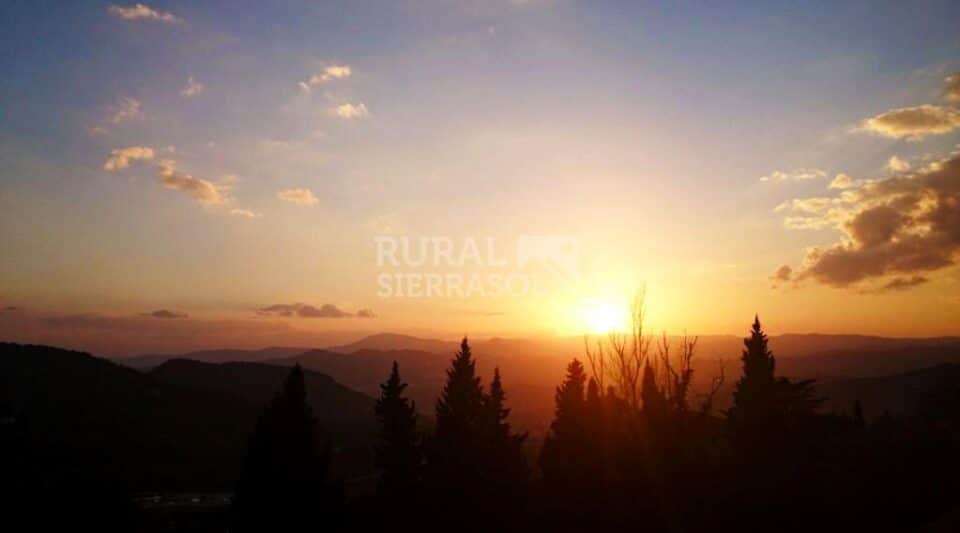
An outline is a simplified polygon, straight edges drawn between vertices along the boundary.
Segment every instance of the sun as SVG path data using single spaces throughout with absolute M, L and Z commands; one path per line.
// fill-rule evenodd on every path
M 589 333 L 598 334 L 608 333 L 614 331 L 625 329 L 627 315 L 625 310 L 622 306 L 614 304 L 610 302 L 592 300 L 581 303 L 581 318 L 586 329 Z

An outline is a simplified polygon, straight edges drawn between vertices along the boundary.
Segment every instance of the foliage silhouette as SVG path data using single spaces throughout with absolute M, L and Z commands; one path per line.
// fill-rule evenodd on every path
M 330 480 L 331 449 L 329 443 L 321 445 L 319 441 L 319 429 L 311 407 L 307 404 L 303 370 L 297 365 L 290 372 L 281 389 L 260 417 L 250 438 L 244 474 L 236 489 L 232 509 L 232 532 L 296 531 L 317 523 L 335 527 L 339 517 L 341 498 L 340 488 Z
M 404 396 L 404 391 L 408 385 L 400 379 L 398 364 L 394 361 L 389 379 L 381 385 L 381 395 L 375 406 L 375 413 L 381 425 L 380 442 L 376 449 L 376 465 L 380 471 L 379 493 L 385 498 L 397 500 L 409 496 L 418 486 L 422 462 L 419 436 L 416 431 L 417 419 L 415 404 Z

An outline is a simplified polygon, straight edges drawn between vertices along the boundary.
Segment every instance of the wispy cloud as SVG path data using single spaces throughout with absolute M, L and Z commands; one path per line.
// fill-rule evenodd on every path
M 132 147 L 120 148 L 112 150 L 110 155 L 102 167 L 109 172 L 114 172 L 129 167 L 131 161 L 144 160 L 144 161 L 151 160 L 155 157 L 155 153 L 152 148 L 139 146 L 130 146 Z
M 165 309 L 161 309 L 148 313 L 144 313 L 144 316 L 148 316 L 153 318 L 164 319 L 177 319 L 188 318 L 188 315 L 184 313 L 169 310 Z
M 181 171 L 176 168 L 176 162 L 172 160 L 164 160 L 158 163 L 158 174 L 164 186 L 169 189 L 186 192 L 193 196 L 198 203 L 206 206 L 223 205 L 230 202 L 229 192 L 225 186 L 216 184 L 207 180 L 194 177 L 187 173 Z
M 189 76 L 186 84 L 180 92 L 180 95 L 187 98 L 201 94 L 205 90 L 205 85 L 195 80 L 193 76 Z
M 131 6 L 110 5 L 107 11 L 112 15 L 125 20 L 152 20 L 171 23 L 181 22 L 182 20 L 171 13 L 157 10 L 139 2 Z
M 286 317 L 315 318 L 372 318 L 376 317 L 375 313 L 369 309 L 362 309 L 354 313 L 346 311 L 333 304 L 323 304 L 320 308 L 304 303 L 294 303 L 292 304 L 276 304 L 260 308 L 255 311 L 259 315 L 270 315 Z
M 109 120 L 113 124 L 119 124 L 129 119 L 142 116 L 141 102 L 133 98 L 123 97 L 118 104 L 112 107 Z
M 304 188 L 293 188 L 291 189 L 282 190 L 277 193 L 277 198 L 295 204 L 305 206 L 313 206 L 317 204 L 318 200 L 311 190 Z
M 759 181 L 764 182 L 802 181 L 822 178 L 827 175 L 825 171 L 817 169 L 799 169 L 791 171 L 774 171 L 760 178 Z
M 331 113 L 341 118 L 347 119 L 364 118 L 369 117 L 370 113 L 365 104 L 361 103 L 356 104 L 348 103 L 343 103 L 345 104 L 338 105 L 331 109 Z
M 247 218 L 258 218 L 262 216 L 262 215 L 251 210 L 238 208 L 230 209 L 230 214 L 234 216 L 239 216 Z
M 346 78 L 352 76 L 352 68 L 348 65 L 330 65 L 325 67 L 322 71 L 313 74 L 308 78 L 298 83 L 299 88 L 305 92 L 310 92 L 313 88 L 317 86 L 333 80 Z
M 862 185 L 862 180 L 857 180 L 848 175 L 843 173 L 838 173 L 829 184 L 828 188 L 833 189 L 849 189 L 858 187 Z
M 960 111 L 948 107 L 926 104 L 918 106 L 895 109 L 879 114 L 864 121 L 860 129 L 883 136 L 893 138 L 904 138 L 910 140 L 919 140 L 927 136 L 949 133 L 960 128 Z

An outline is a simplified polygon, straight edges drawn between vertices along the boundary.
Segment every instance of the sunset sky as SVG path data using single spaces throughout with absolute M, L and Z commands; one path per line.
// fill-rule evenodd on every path
M 217 347 L 319 344 L 383 330 L 433 336 L 575 335 L 615 324 L 631 293 L 646 286 L 650 327 L 675 332 L 742 334 L 758 311 L 771 332 L 857 333 L 896 336 L 960 335 L 960 10 L 959 2 L 729 3 L 646 7 L 639 2 L 550 0 L 287 2 L 150 2 L 146 4 L 24 1 L 0 8 L 0 163 L 0 340 L 39 342 L 115 354 Z M 546 289 L 533 293 L 384 297 L 380 274 L 520 275 L 547 278 Z M 377 237 L 416 242 L 425 237 L 451 243 L 456 257 L 469 242 L 492 247 L 498 260 L 424 266 L 378 262 Z M 573 246 L 566 270 L 540 257 L 521 265 L 532 241 L 549 255 L 557 242 Z

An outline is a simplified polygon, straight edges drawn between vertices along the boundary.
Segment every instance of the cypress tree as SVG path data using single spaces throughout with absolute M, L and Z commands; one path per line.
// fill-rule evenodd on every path
M 405 498 L 416 486 L 419 480 L 421 457 L 418 437 L 416 431 L 417 417 L 415 404 L 403 395 L 407 385 L 401 380 L 398 368 L 398 363 L 394 360 L 390 376 L 381 386 L 381 394 L 375 405 L 375 413 L 380 423 L 380 442 L 376 449 L 376 466 L 382 471 L 378 491 L 381 495 L 394 500 Z

